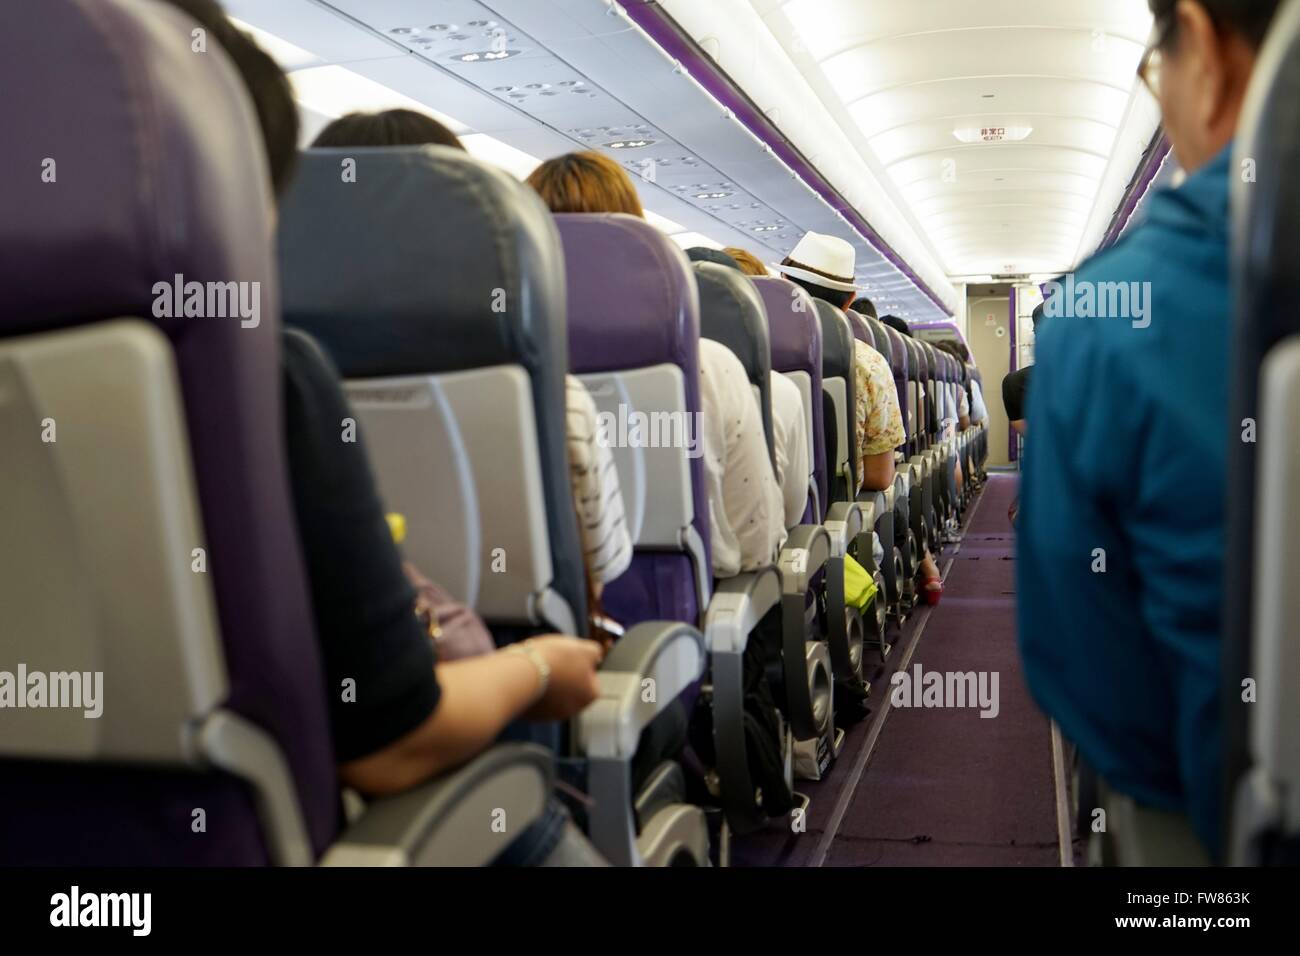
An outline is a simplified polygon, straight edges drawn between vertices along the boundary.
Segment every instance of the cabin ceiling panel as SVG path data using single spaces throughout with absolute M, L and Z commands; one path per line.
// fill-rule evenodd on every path
M 808 229 L 840 235 L 858 246 L 860 279 L 879 288 L 897 289 L 895 305 L 911 317 L 941 317 L 955 308 L 955 293 L 936 264 L 926 279 L 938 290 L 942 307 L 882 254 L 672 60 L 616 6 L 600 0 L 226 0 L 231 13 L 251 26 L 271 33 L 308 53 L 302 68 L 345 67 L 455 121 L 459 133 L 468 139 L 491 137 L 517 152 L 516 172 L 530 160 L 580 148 L 599 149 L 622 163 L 634 176 L 646 208 L 657 213 L 666 232 L 748 247 L 766 261 L 779 261 Z
M 885 172 L 881 186 L 951 276 L 1030 270 L 1029 263 L 1057 273 L 1069 270 L 1110 213 L 1159 123 L 1150 97 L 1136 77 L 1136 68 L 1151 31 L 1151 14 L 1143 0 L 914 0 L 868 3 L 861 0 L 717 0 L 733 12 L 743 5 L 763 22 L 869 163 Z M 662 0 L 674 15 L 693 0 Z M 798 133 L 799 118 L 784 118 L 792 136 Z M 1067 215 L 1038 215 L 1039 210 L 1067 211 Z

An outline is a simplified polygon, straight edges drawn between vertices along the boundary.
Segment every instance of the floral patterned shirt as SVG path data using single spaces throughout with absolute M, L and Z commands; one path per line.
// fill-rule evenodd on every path
M 903 444 L 906 438 L 893 374 L 885 358 L 873 348 L 860 341 L 855 341 L 855 378 L 857 443 L 860 457 L 877 455 L 894 449 Z

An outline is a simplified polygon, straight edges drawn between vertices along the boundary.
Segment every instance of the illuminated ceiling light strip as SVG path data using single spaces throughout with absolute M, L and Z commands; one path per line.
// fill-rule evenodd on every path
M 372 112 L 398 108 L 409 109 L 434 118 L 458 135 L 470 132 L 472 127 L 413 98 L 341 66 L 329 65 L 299 70 L 289 74 L 295 97 L 300 104 L 322 115 L 336 117 L 353 112 Z
M 701 233 L 688 231 L 675 234 L 669 237 L 673 242 L 683 249 L 688 249 L 696 247 L 701 247 L 717 250 L 723 249 L 724 245 Z
M 652 211 L 647 209 L 645 212 L 645 217 L 648 222 L 657 229 L 667 235 L 671 236 L 688 231 L 686 227 L 678 223 Z
M 314 65 L 318 65 L 324 62 L 322 58 L 276 35 L 231 16 L 230 22 L 255 40 L 259 46 L 277 62 L 285 72 L 290 72 Z
M 486 134 L 478 133 L 461 136 L 461 143 L 472 156 L 506 170 L 520 180 L 524 179 L 541 164 L 541 160 L 500 140 Z
M 893 265 L 890 255 L 877 246 L 864 231 L 852 222 L 807 179 L 793 167 L 704 85 L 689 72 L 680 70 L 680 63 L 664 45 L 665 39 L 672 39 L 656 28 L 658 15 L 647 8 L 619 9 L 619 15 L 659 50 L 665 61 L 674 64 L 676 72 L 683 72 L 688 82 L 711 100 L 748 135 L 751 140 L 773 159 L 777 161 L 787 173 L 826 208 L 834 213 L 871 253 L 882 261 Z M 937 311 L 949 314 L 948 306 L 942 304 L 937 293 L 925 289 L 915 280 L 899 272 L 919 296 Z M 866 217 L 855 207 L 854 212 L 871 229 Z M 839 192 L 826 180 L 827 186 L 834 192 Z M 820 177 L 820 171 L 813 167 L 813 172 Z M 902 257 L 895 248 L 893 255 Z M 637 10 L 637 16 L 633 16 L 630 10 Z

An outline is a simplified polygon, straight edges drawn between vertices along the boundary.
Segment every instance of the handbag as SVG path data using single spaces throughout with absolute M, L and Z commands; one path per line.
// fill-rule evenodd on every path
M 436 646 L 438 661 L 446 662 L 489 654 L 496 650 L 495 643 L 483 622 L 473 610 L 458 602 L 439 586 L 421 573 L 412 563 L 404 561 L 402 565 L 406 577 L 416 591 L 414 612 Z
M 413 563 L 404 560 L 401 565 L 405 576 L 416 592 L 413 612 L 435 644 L 438 661 L 451 661 L 493 653 L 496 649 L 495 643 L 485 624 L 473 610 L 458 602 L 437 584 L 425 576 Z M 405 539 L 407 531 L 405 517 L 399 513 L 387 513 L 386 518 L 394 543 L 400 545 Z

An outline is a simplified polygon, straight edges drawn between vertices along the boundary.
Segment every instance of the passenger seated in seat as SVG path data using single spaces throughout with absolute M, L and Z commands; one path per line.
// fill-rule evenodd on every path
M 807 507 L 810 468 L 807 423 L 798 386 L 783 374 L 773 371 L 770 375 L 770 395 L 776 474 L 783 498 L 785 527 L 789 529 L 801 523 Z M 726 265 L 748 275 L 761 274 L 746 271 L 730 251 L 719 252 L 702 248 L 687 249 L 688 257 L 704 259 Z M 731 250 L 741 253 L 762 269 L 762 265 L 752 255 L 739 250 Z
M 895 473 L 895 450 L 906 441 L 897 391 L 889 364 L 878 351 L 855 337 L 855 380 L 857 443 L 860 457 L 863 488 L 869 491 L 883 491 L 893 484 Z M 847 312 L 857 297 L 857 289 L 853 282 L 856 254 L 851 244 L 836 237 L 808 233 L 782 263 L 781 273 L 816 298 Z M 927 552 L 919 568 L 923 591 L 931 603 L 936 603 L 944 585 L 937 566 Z
M 389 147 L 420 145 L 441 145 L 464 151 L 464 147 L 457 136 L 441 122 L 427 115 L 412 110 L 399 108 L 372 113 L 354 112 L 333 120 L 316 137 L 311 144 L 312 148 Z
M 979 425 L 988 423 L 988 412 L 982 394 L 982 388 L 978 379 L 972 378 L 970 384 L 971 391 L 970 406 L 970 419 L 973 424 Z
M 872 300 L 863 296 L 858 296 L 851 305 L 850 309 L 862 315 L 872 318 L 878 318 L 878 312 Z
M 957 431 L 964 431 L 970 427 L 972 421 L 970 403 L 964 386 L 958 382 L 957 395 Z M 966 361 L 963 355 L 964 348 L 958 343 L 952 340 L 943 340 L 933 343 L 936 347 L 949 354 L 965 365 Z
M 904 320 L 897 316 L 888 313 L 887 315 L 879 317 L 879 321 L 903 335 L 910 337 L 912 336 L 910 327 Z
M 615 463 L 610 449 L 599 442 L 597 409 L 588 391 L 575 376 L 566 376 L 566 428 L 571 487 L 583 549 L 590 611 L 597 635 L 603 638 L 618 629 L 601 614 L 600 599 L 605 585 L 626 571 L 632 560 L 632 544 L 625 518 L 624 504 Z M 432 117 L 409 110 L 397 109 L 376 113 L 353 113 L 333 121 L 314 139 L 313 147 L 354 147 L 440 145 L 465 149 L 453 132 Z
M 895 470 L 894 451 L 906 439 L 896 390 L 888 363 L 875 349 L 854 338 L 855 358 L 856 428 L 863 486 L 870 491 L 884 490 L 893 483 Z M 803 237 L 781 267 L 783 276 L 803 288 L 812 296 L 846 312 L 858 295 L 854 280 L 856 254 L 852 245 L 843 239 L 811 232 Z
M 520 718 L 550 721 L 568 719 L 583 710 L 599 694 L 595 671 L 604 653 L 596 642 L 555 635 L 542 637 L 491 654 L 440 665 L 431 640 L 414 615 L 414 593 L 404 575 L 362 442 L 340 442 L 339 421 L 353 416 L 337 374 L 322 353 L 299 335 L 282 338 L 285 431 L 290 482 L 321 648 L 332 735 L 340 780 L 368 797 L 400 793 L 458 766 L 489 747 L 508 724 Z M 247 87 L 257 111 L 269 163 L 268 176 L 278 196 L 290 181 L 296 155 L 298 116 L 287 79 L 271 58 L 229 21 L 214 0 L 162 0 L 186 12 L 225 48 Z M 549 816 L 509 847 L 519 861 L 549 865 L 604 865 L 600 857 L 555 803 Z M 345 701 L 340 689 L 347 680 L 358 690 L 355 700 Z
M 980 424 L 987 420 L 987 411 L 984 405 L 979 382 L 972 374 L 968 374 L 970 395 L 968 403 L 970 424 Z M 968 372 L 974 368 L 968 348 L 964 343 L 956 340 L 947 340 L 944 344 L 949 352 L 959 359 L 967 367 Z
M 760 259 L 749 251 L 735 247 L 727 247 L 722 251 L 733 259 L 739 269 L 745 274 L 751 277 L 765 277 L 770 275 L 769 271 Z
M 966 365 L 968 372 L 969 392 L 969 419 L 971 424 L 979 425 L 987 422 L 987 410 L 985 406 L 979 381 L 973 374 L 974 367 L 969 350 L 965 344 L 959 341 L 949 341 L 950 351 Z
M 923 542 L 921 546 L 922 555 L 918 575 L 922 583 L 922 596 L 928 604 L 934 605 L 939 602 L 943 589 L 942 577 L 932 554 Z M 904 336 L 913 337 L 910 328 L 904 320 L 891 314 L 879 318 L 881 322 Z
M 1097 294 L 1104 316 L 1080 319 L 1061 282 L 1048 294 L 1046 318 L 1036 336 L 1036 371 L 1026 414 L 1034 435 L 1026 444 L 1017 558 L 1020 644 L 1028 685 L 1039 704 L 1111 789 L 1151 808 L 1184 812 L 1213 857 L 1219 854 L 1222 765 L 1221 654 L 1229 397 L 1231 372 L 1230 183 L 1240 173 L 1233 163 L 1232 144 L 1260 45 L 1279 5 L 1277 0 L 1151 0 L 1155 41 L 1141 60 L 1139 74 L 1160 103 L 1164 129 L 1187 180 L 1149 196 L 1147 218 L 1114 245 L 1080 266 L 1071 285 L 1077 296 L 1105 288 L 1131 290 L 1126 306 Z
M 710 514 L 713 571 L 716 578 L 726 578 L 773 563 L 785 538 L 783 502 L 767 450 L 761 416 L 740 361 L 725 345 L 701 338 L 699 353 L 702 439 Z M 601 153 L 587 152 L 564 155 L 541 164 L 527 180 L 554 213 L 621 213 L 644 218 L 644 212 L 631 179 L 621 166 Z

